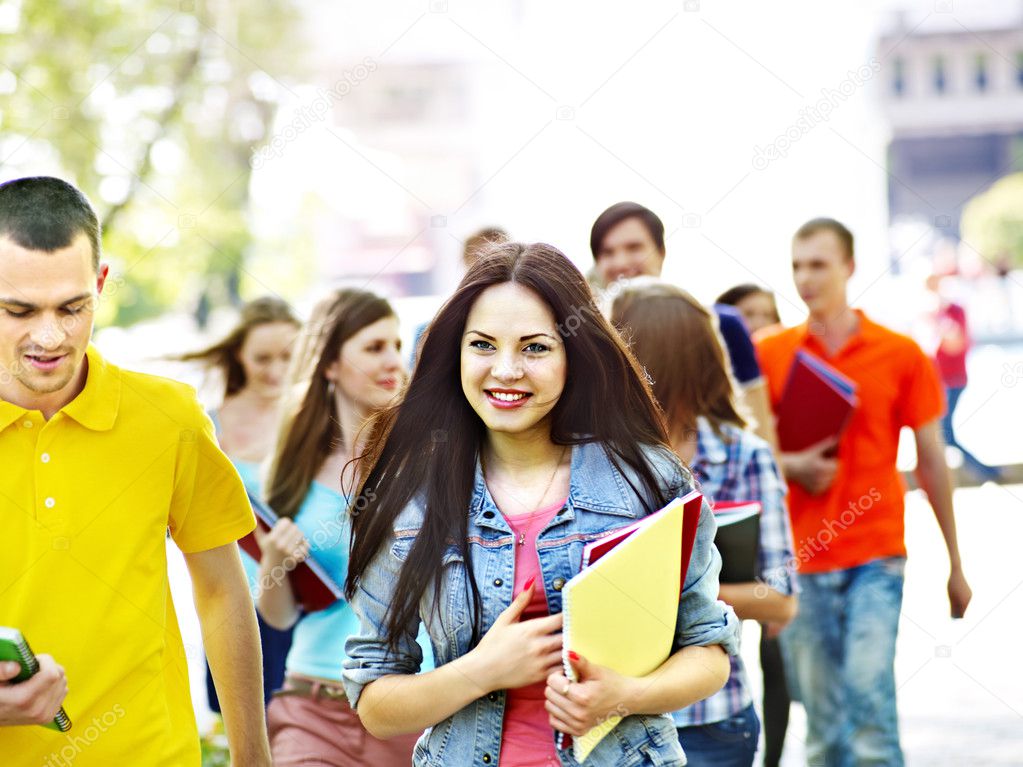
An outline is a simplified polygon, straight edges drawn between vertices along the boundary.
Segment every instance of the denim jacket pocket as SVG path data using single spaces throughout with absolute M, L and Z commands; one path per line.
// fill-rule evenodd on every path
M 427 729 L 418 740 L 413 751 L 412 767 L 440 767 L 445 764 L 445 754 L 453 729 L 453 718 L 449 718 Z
M 442 635 L 446 637 L 446 649 L 450 649 L 450 643 L 454 643 L 456 634 L 468 624 L 468 612 L 467 607 L 469 595 L 464 557 L 456 546 L 448 546 L 442 557 L 442 568 L 439 611 L 436 599 L 438 594 L 432 584 L 426 587 L 420 605 L 420 615 L 435 646 Z M 402 537 L 396 539 L 391 548 L 391 554 L 402 563 L 406 561 L 415 539 L 411 537 Z M 438 665 L 442 662 L 438 655 Z
M 415 745 L 412 756 L 412 763 L 413 767 L 431 767 L 435 764 L 426 745 L 429 735 L 429 729 L 419 739 Z
M 681 767 L 684 763 L 684 754 L 678 740 L 677 732 L 671 719 L 664 715 L 631 715 L 623 719 L 611 732 L 607 739 L 617 743 L 617 747 L 602 751 L 600 745 L 592 754 L 596 757 L 604 757 L 600 760 L 601 767 L 612 764 L 616 767 Z

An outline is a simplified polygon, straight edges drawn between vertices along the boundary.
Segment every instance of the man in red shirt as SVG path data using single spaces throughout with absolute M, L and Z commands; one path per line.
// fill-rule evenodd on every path
M 963 461 L 963 466 L 982 481 L 998 481 L 1003 477 L 1000 468 L 987 465 L 975 456 L 957 440 L 953 427 L 953 416 L 968 379 L 966 363 L 970 344 L 965 308 L 943 295 L 941 288 L 943 275 L 934 274 L 927 279 L 927 288 L 934 293 L 937 303 L 933 319 L 938 342 L 933 357 L 945 389 L 947 409 L 942 421 L 943 436 L 948 443 L 960 451 Z
M 803 225 L 793 238 L 793 271 L 796 287 L 810 314 L 806 323 L 759 339 L 757 348 L 773 407 L 777 408 L 796 352 L 806 349 L 858 384 L 858 405 L 840 439 L 831 439 L 797 453 L 782 453 L 782 463 L 790 488 L 789 504 L 802 592 L 799 615 L 782 636 L 788 668 L 801 693 L 808 719 L 807 756 L 809 765 L 839 766 L 872 764 L 901 767 L 903 760 L 899 741 L 895 700 L 894 654 L 901 603 L 906 552 L 904 542 L 904 486 L 895 464 L 901 427 L 913 429 L 918 457 L 917 477 L 932 506 L 952 563 L 948 591 L 953 618 L 962 616 L 972 596 L 961 566 L 940 422 L 944 407 L 943 392 L 932 363 L 912 340 L 875 323 L 847 304 L 847 283 L 855 269 L 852 233 L 834 219 L 815 219 Z

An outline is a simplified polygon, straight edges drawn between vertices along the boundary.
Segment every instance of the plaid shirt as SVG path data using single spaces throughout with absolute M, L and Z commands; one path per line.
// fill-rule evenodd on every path
M 701 491 L 711 504 L 717 501 L 759 501 L 762 505 L 758 559 L 759 581 L 787 596 L 798 592 L 793 566 L 793 547 L 790 523 L 785 503 L 786 487 L 767 443 L 752 433 L 727 424 L 721 427 L 723 438 L 717 435 L 705 418 L 698 420 L 698 444 L 691 468 Z M 672 715 L 677 727 L 704 725 L 725 720 L 741 712 L 752 703 L 744 665 L 740 656 L 730 656 L 731 674 L 721 691 Z

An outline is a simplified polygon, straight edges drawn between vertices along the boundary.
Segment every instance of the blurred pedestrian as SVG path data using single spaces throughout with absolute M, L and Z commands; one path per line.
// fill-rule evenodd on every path
M 488 226 L 478 230 L 465 239 L 463 246 L 462 258 L 464 267 L 467 272 L 479 257 L 485 254 L 495 246 L 501 245 L 510 241 L 510 236 L 504 229 L 494 226 Z
M 968 382 L 967 358 L 971 345 L 965 308 L 949 298 L 942 292 L 943 275 L 934 274 L 927 278 L 927 288 L 934 295 L 936 302 L 931 319 L 937 343 L 934 353 L 934 359 L 945 390 L 947 406 L 942 422 L 942 432 L 946 443 L 956 448 L 962 456 L 964 468 L 982 481 L 999 481 L 1002 477 L 1002 470 L 982 462 L 960 443 L 954 432 L 953 419 L 956 408 Z
M 660 278 L 666 254 L 663 222 L 652 210 L 633 202 L 619 202 L 599 214 L 591 229 L 590 246 L 597 273 L 604 288 L 613 291 L 616 281 L 646 276 Z M 730 359 L 732 371 L 741 389 L 743 403 L 752 417 L 755 432 L 775 447 L 777 440 L 765 384 L 752 342 L 739 311 L 732 307 L 717 304 L 713 308 L 718 317 L 719 328 Z
M 801 587 L 800 612 L 781 636 L 788 671 L 794 675 L 807 715 L 807 760 L 812 765 L 882 764 L 899 767 L 904 763 L 899 740 L 894 672 L 895 646 L 902 601 L 906 549 L 904 539 L 904 485 L 895 463 L 901 427 L 913 430 L 918 458 L 917 478 L 932 507 L 948 552 L 951 570 L 947 585 L 952 617 L 962 617 L 972 597 L 960 560 L 949 477 L 939 425 L 944 406 L 941 386 L 932 363 L 913 341 L 878 324 L 847 304 L 847 284 L 855 269 L 853 235 L 841 222 L 824 218 L 808 221 L 793 235 L 792 262 L 795 285 L 810 314 L 806 322 L 758 340 L 758 348 L 774 405 L 778 405 L 797 351 L 807 350 L 856 383 L 858 403 L 843 434 L 798 452 L 782 453 L 782 464 L 790 489 L 790 508 Z
M 757 284 L 745 283 L 728 289 L 718 297 L 715 303 L 721 305 L 734 306 L 742 315 L 748 331 L 751 336 L 764 328 L 779 324 L 780 318 L 773 293 Z
M 209 412 L 220 445 L 237 469 L 248 491 L 256 497 L 261 497 L 260 465 L 273 450 L 280 421 L 280 406 L 292 350 L 301 324 L 286 302 L 277 297 L 263 297 L 248 303 L 241 309 L 239 321 L 223 339 L 201 350 L 177 356 L 176 360 L 198 362 L 220 374 L 224 388 L 221 405 Z M 267 624 L 257 610 L 263 661 L 264 702 L 269 702 L 270 696 L 283 682 L 285 661 L 291 642 L 291 630 L 281 631 Z M 243 550 L 241 556 L 252 594 L 257 594 L 259 564 Z M 221 710 L 208 663 L 206 680 L 208 704 L 215 713 Z
M 669 718 L 657 715 L 710 695 L 724 683 L 736 639 L 734 614 L 717 599 L 717 564 L 710 507 L 704 506 L 680 602 L 674 655 L 643 679 L 623 676 L 569 653 L 578 679 L 570 682 L 562 668 L 562 586 L 580 569 L 583 544 L 652 512 L 692 487 L 690 475 L 668 448 L 663 423 L 634 359 L 597 308 L 583 276 L 560 251 L 548 245 L 507 243 L 476 262 L 430 326 L 418 365 L 401 406 L 383 412 L 358 498 L 366 507 L 356 520 L 347 592 L 362 619 L 362 630 L 348 641 L 344 684 L 366 727 L 378 734 L 426 732 L 416 748 L 413 765 L 498 765 L 522 767 L 577 764 L 569 751 L 556 748 L 556 732 L 582 735 L 611 712 L 628 709 L 611 736 L 602 739 L 587 761 L 592 765 L 680 764 L 685 760 Z M 413 638 L 424 621 L 442 662 L 434 672 L 412 676 L 421 662 Z
M 350 603 L 341 598 L 323 610 L 304 612 L 288 579 L 279 574 L 311 556 L 338 585 L 347 579 L 351 522 L 361 510 L 347 502 L 356 481 L 353 460 L 366 451 L 364 424 L 373 413 L 397 398 L 405 380 L 397 318 L 386 300 L 367 291 L 337 290 L 319 302 L 302 333 L 292 365 L 291 379 L 297 386 L 297 406 L 286 415 L 269 470 L 266 499 L 280 519 L 261 541 L 259 608 L 268 623 L 282 630 L 294 627 L 293 643 L 288 654 L 283 688 L 275 693 L 267 711 L 270 739 L 275 767 L 315 764 L 339 767 L 387 767 L 410 764 L 415 737 L 411 735 L 381 741 L 367 732 L 347 700 L 340 681 L 346 638 L 358 632 L 358 620 Z
M 764 742 L 763 767 L 778 767 L 781 757 L 786 736 L 791 702 L 790 692 L 784 669 L 784 663 L 778 636 L 782 626 L 762 622 L 759 655 L 763 679 L 763 698 L 762 702 Z M 742 314 L 751 336 L 755 337 L 759 331 L 771 332 L 776 327 L 780 328 L 780 320 L 773 292 L 751 282 L 729 288 L 717 298 L 716 303 L 735 306 Z
M 716 328 L 716 316 L 679 288 L 663 283 L 624 289 L 615 299 L 611 318 L 650 377 L 656 399 L 667 416 L 673 450 L 690 468 L 710 504 L 732 501 L 761 503 L 755 581 L 721 584 L 719 597 L 734 608 L 739 619 L 754 619 L 783 629 L 796 614 L 797 590 L 792 568 L 793 544 L 785 498 L 786 489 L 769 445 L 748 429 L 736 406 L 736 393 L 724 349 Z M 690 767 L 751 767 L 757 750 L 760 725 L 754 707 L 746 670 L 740 656 L 732 656 L 730 677 L 723 690 L 672 715 Z
M 465 239 L 463 243 L 462 256 L 463 268 L 467 271 L 475 262 L 479 258 L 495 246 L 507 243 L 511 239 L 506 231 L 496 226 L 488 226 L 478 230 Z M 422 341 L 423 335 L 429 326 L 429 323 L 423 323 L 417 327 L 413 337 L 413 344 L 411 353 L 409 357 L 409 370 L 414 369 Z

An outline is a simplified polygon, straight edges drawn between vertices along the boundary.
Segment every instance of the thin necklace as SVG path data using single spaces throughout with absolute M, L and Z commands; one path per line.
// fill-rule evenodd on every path
M 534 511 L 526 515 L 526 520 L 535 513 L 549 492 L 565 455 L 568 446 L 566 444 L 563 448 L 556 463 L 555 468 L 538 502 L 531 507 Z M 486 469 L 485 460 L 481 451 L 481 467 L 486 478 Z M 524 532 L 520 532 L 518 544 L 525 545 L 525 536 Z

